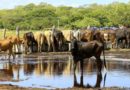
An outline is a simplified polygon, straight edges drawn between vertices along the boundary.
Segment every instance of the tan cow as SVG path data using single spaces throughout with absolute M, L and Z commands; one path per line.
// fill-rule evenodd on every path
M 94 40 L 91 38 L 93 37 L 92 34 L 93 34 L 91 30 L 81 30 L 80 33 L 80 40 L 86 42 Z
M 63 35 L 65 40 L 64 41 L 69 43 L 68 46 L 69 44 L 68 48 L 69 46 L 69 52 L 71 49 L 71 43 L 70 43 L 73 38 L 74 38 L 73 31 L 71 30 L 62 30 Z
M 43 32 L 35 32 L 34 35 L 34 37 L 38 45 L 38 52 L 41 52 L 42 50 L 42 46 L 45 42 L 46 44 L 46 38 Z
M 46 38 L 48 47 L 48 51 L 51 51 L 52 47 L 53 40 L 52 31 L 48 30 L 50 31 L 44 31 L 44 34 Z
M 13 49 L 13 42 L 12 44 L 11 40 L 5 39 L 4 40 L 0 40 L 0 51 L 8 51 L 9 59 L 10 59 L 11 54 L 13 57 L 14 60 L 15 58 L 15 57 L 14 53 L 12 49 Z

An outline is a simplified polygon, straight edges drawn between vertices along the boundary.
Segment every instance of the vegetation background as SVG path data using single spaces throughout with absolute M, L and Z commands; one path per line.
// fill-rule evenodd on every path
M 53 25 L 58 26 L 61 28 L 67 29 L 80 28 L 90 26 L 104 27 L 105 26 L 117 26 L 122 25 L 128 27 L 130 27 L 130 3 L 123 3 L 115 2 L 110 4 L 104 5 L 93 4 L 89 5 L 85 5 L 75 8 L 77 7 L 59 6 L 58 7 L 45 3 L 41 3 L 38 5 L 36 5 L 32 3 L 29 4 L 24 6 L 18 6 L 13 9 L 4 9 L 0 10 L 0 27 L 1 29 L 6 28 L 10 30 L 15 30 L 18 25 L 21 30 L 43 30 L 43 29 L 52 27 Z

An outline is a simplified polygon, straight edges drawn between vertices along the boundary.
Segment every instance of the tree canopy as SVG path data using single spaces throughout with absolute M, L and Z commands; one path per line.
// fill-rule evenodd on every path
M 9 10 L 3 9 L 5 10 L 0 10 L 0 28 L 6 28 L 12 30 L 14 30 L 18 25 L 20 29 L 25 30 L 33 29 L 34 30 L 38 30 L 52 27 L 53 25 L 58 26 L 62 28 L 71 29 L 74 27 L 79 28 L 90 26 L 95 26 L 99 27 L 108 26 L 117 26 L 122 25 L 128 27 L 130 27 L 130 3 L 124 4 L 126 3 L 113 2 L 115 3 L 113 3 L 106 5 L 90 4 L 92 5 L 85 5 L 78 7 L 59 6 L 57 7 L 49 4 L 43 3 L 38 4 L 40 5 L 36 5 L 32 3 L 31 3 L 25 6 L 18 6 L 13 9 L 7 9 Z

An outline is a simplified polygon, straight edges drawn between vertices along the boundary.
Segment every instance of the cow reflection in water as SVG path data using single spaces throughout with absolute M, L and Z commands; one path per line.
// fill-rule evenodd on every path
M 84 82 L 83 75 L 83 67 L 82 65 L 81 72 L 80 80 L 79 84 L 76 77 L 76 73 L 74 71 L 74 86 L 73 87 L 86 88 L 100 88 L 101 87 L 102 77 L 102 73 L 97 73 L 97 77 L 96 82 L 94 86 L 90 85 L 91 84 L 84 85 L 84 84 L 83 80 Z M 105 85 L 106 73 L 104 76 L 104 87 Z
M 84 72 L 86 71 L 84 70 L 86 66 L 83 66 L 87 64 L 85 64 L 81 66 L 81 63 L 80 65 L 80 69 L 81 73 L 80 78 L 80 82 L 77 81 L 76 73 L 74 71 L 74 83 L 73 87 L 80 88 L 100 88 L 101 86 L 101 82 L 103 81 L 102 72 L 100 71 L 101 72 L 97 72 L 97 76 L 96 83 L 93 85 L 88 84 L 90 83 L 84 84 L 85 83 L 83 82 L 88 80 L 84 80 L 83 73 Z M 104 78 L 103 88 L 105 85 L 106 77 L 107 73 L 105 73 Z M 87 63 L 92 64 L 92 63 L 95 64 L 90 60 L 88 60 Z M 84 68 L 83 69 L 83 67 L 84 67 Z M 99 69 L 99 68 L 98 67 L 98 69 Z

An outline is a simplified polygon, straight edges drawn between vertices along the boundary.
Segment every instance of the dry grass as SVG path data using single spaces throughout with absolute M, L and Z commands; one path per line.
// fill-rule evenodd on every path
M 7 30 L 6 32 L 6 36 L 11 36 L 16 35 L 16 31 L 14 30 Z M 35 32 L 39 30 L 29 30 L 23 31 L 25 30 L 21 30 L 19 31 L 20 37 L 23 37 L 23 34 L 27 32 L 31 31 L 35 33 Z M 0 39 L 4 38 L 3 37 L 4 31 L 4 29 L 0 29 Z

